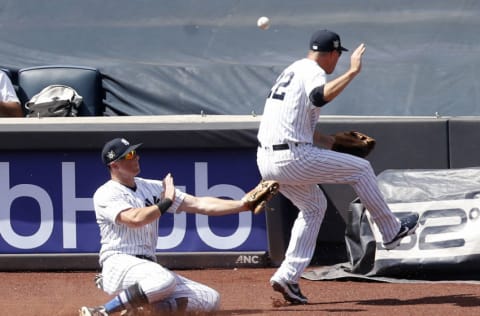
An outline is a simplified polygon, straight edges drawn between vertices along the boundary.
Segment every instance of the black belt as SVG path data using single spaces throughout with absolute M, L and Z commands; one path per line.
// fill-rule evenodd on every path
M 275 144 L 271 146 L 271 149 L 274 151 L 286 150 L 290 149 L 290 145 L 285 143 L 286 144 Z M 294 143 L 292 144 L 296 147 L 300 144 L 298 143 Z M 262 146 L 259 142 L 259 147 L 263 147 Z M 267 145 L 265 148 L 269 148 Z
M 284 150 L 288 150 L 290 148 L 289 144 L 274 144 L 276 145 L 272 145 L 272 149 L 273 151 Z
M 154 262 L 154 259 L 152 257 L 144 255 L 136 255 L 134 256 L 140 259 L 148 260 Z

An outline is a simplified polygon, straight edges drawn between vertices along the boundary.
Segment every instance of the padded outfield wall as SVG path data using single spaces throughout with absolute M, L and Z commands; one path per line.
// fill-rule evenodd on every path
M 98 267 L 99 232 L 95 222 L 92 200 L 94 190 L 108 178 L 108 174 L 101 162 L 99 152 L 104 142 L 114 137 L 123 136 L 134 142 L 142 142 L 141 157 L 143 177 L 162 178 L 168 171 L 173 173 L 177 185 L 191 194 L 238 198 L 259 181 L 259 175 L 255 163 L 256 139 L 259 117 L 249 116 L 160 116 L 0 119 L 0 134 L 2 141 L 0 165 L 0 254 L 3 270 L 25 269 L 29 270 L 94 269 Z M 271 202 L 276 211 L 254 216 L 249 212 L 222 218 L 207 218 L 203 216 L 179 214 L 165 219 L 161 225 L 158 247 L 159 260 L 172 268 L 254 266 L 277 265 L 281 260 L 288 240 L 289 230 L 296 209 L 280 195 Z M 387 169 L 439 169 L 477 166 L 480 147 L 473 139 L 480 122 L 477 118 L 391 117 L 321 117 L 321 129 L 325 132 L 354 129 L 366 132 L 378 140 L 378 145 L 369 158 L 377 173 Z M 346 209 L 355 196 L 350 187 L 343 185 L 323 186 L 329 200 L 327 215 L 320 232 L 314 262 L 321 263 L 343 262 L 345 258 L 344 237 Z
M 195 114 L 245 115 L 262 113 L 265 97 L 276 78 L 288 64 L 306 55 L 309 38 L 315 30 L 325 28 L 334 30 L 341 35 L 342 45 L 351 51 L 342 55 L 333 77 L 345 71 L 349 64 L 349 55 L 361 42 L 366 44 L 362 73 L 334 103 L 321 110 L 323 115 L 432 116 L 438 113 L 443 116 L 480 115 L 480 68 L 478 32 L 480 28 L 480 1 L 427 0 L 421 1 L 344 0 L 340 1 L 310 0 L 283 1 L 273 0 L 141 0 L 84 0 L 80 1 L 48 0 L 4 1 L 0 2 L 0 43 L 0 65 L 13 71 L 27 67 L 62 64 L 92 67 L 100 70 L 105 91 L 105 115 L 162 115 Z M 257 28 L 256 21 L 261 15 L 270 16 L 272 23 L 267 32 Z

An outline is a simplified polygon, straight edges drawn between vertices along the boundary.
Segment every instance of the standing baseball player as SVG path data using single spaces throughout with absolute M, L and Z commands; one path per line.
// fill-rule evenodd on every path
M 102 152 L 102 161 L 108 167 L 111 179 L 97 189 L 93 198 L 97 222 L 100 228 L 101 246 L 99 261 L 102 268 L 101 278 L 97 284 L 107 293 L 116 296 L 104 305 L 92 308 L 84 307 L 80 308 L 80 316 L 97 316 L 126 311 L 131 315 L 142 309 L 156 313 L 164 311 L 183 312 L 208 312 L 219 308 L 219 293 L 210 287 L 188 279 L 170 271 L 156 262 L 155 252 L 158 238 L 158 224 L 164 212 L 177 213 L 181 211 L 209 215 L 220 215 L 233 214 L 252 209 L 257 212 L 278 188 L 278 183 L 271 181 L 263 181 L 241 200 L 230 200 L 211 197 L 196 197 L 183 192 L 174 187 L 173 177 L 169 174 L 161 181 L 136 177 L 140 173 L 139 156 L 135 150 L 142 144 L 131 145 L 125 138 L 117 138 L 105 143 Z
M 280 185 L 280 192 L 300 210 L 292 228 L 290 241 L 283 262 L 271 278 L 270 282 L 274 290 L 280 292 L 286 300 L 294 304 L 307 304 L 307 299 L 301 292 L 297 282 L 310 262 L 315 249 L 317 237 L 327 206 L 327 201 L 321 189 L 317 184 L 328 183 L 350 184 L 372 216 L 383 237 L 383 245 L 388 249 L 394 249 L 403 237 L 414 233 L 418 223 L 418 215 L 413 215 L 400 220 L 395 217 L 387 205 L 377 185 L 376 177 L 369 162 L 362 158 L 330 150 L 334 140 L 332 136 L 322 135 L 316 128 L 321 108 L 339 95 L 361 70 L 365 44 L 359 45 L 351 55 L 350 67 L 346 72 L 330 82 L 326 81 L 326 75 L 332 74 L 343 51 L 347 51 L 341 44 L 339 35 L 329 30 L 319 30 L 312 35 L 307 56 L 289 65 L 280 75 L 273 86 L 267 98 L 258 133 L 257 165 L 263 178 L 276 180 Z

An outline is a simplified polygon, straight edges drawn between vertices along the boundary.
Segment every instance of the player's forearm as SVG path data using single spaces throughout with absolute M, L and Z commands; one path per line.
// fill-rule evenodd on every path
M 349 70 L 334 80 L 325 84 L 324 89 L 324 99 L 328 102 L 332 100 L 342 92 L 350 82 L 354 79 L 356 75 L 360 73 L 362 66 L 362 57 L 364 53 L 366 48 L 364 43 L 361 43 L 355 50 L 352 54 L 350 59 L 351 61 Z
M 248 209 L 242 201 L 236 200 L 229 200 L 221 199 L 213 197 L 195 197 L 193 198 L 185 198 L 180 207 L 182 211 L 190 213 L 196 213 L 211 216 L 218 216 L 223 215 L 234 214 L 238 213 L 242 211 L 247 211 Z
M 315 145 L 321 147 L 329 149 L 331 149 L 334 142 L 334 137 L 331 135 L 326 135 L 321 133 L 317 130 L 315 130 L 314 135 L 314 139 L 313 141 Z
M 157 219 L 160 215 L 157 205 L 154 205 L 141 208 L 134 208 L 124 211 L 119 214 L 119 221 L 124 224 L 130 227 L 140 227 L 152 222 Z
M 350 70 L 348 71 L 342 75 L 331 81 L 326 83 L 324 87 L 324 100 L 328 102 L 330 102 L 342 92 L 355 77 L 358 73 Z
M 6 102 L 0 101 L 0 116 L 9 117 L 23 117 L 23 112 L 20 104 L 16 102 Z

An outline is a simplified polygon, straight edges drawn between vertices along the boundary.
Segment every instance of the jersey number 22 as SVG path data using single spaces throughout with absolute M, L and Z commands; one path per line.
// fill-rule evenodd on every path
M 278 78 L 276 83 L 275 84 L 272 88 L 267 98 L 271 98 L 279 100 L 284 100 L 285 94 L 285 90 L 291 82 L 294 76 L 294 72 L 290 72 L 286 74 L 283 74 Z

